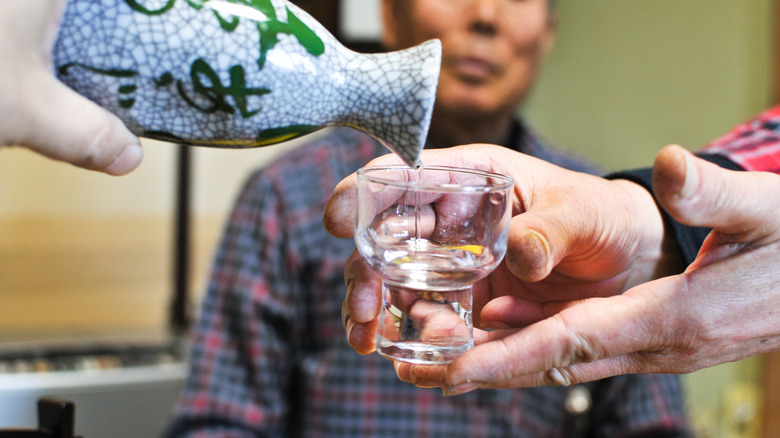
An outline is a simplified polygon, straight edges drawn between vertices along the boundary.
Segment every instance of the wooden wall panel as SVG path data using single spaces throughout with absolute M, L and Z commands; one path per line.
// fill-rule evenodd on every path
M 762 427 L 763 431 L 762 436 L 765 438 L 775 438 L 780 437 L 780 352 L 763 355 L 763 410 Z M 773 99 L 774 103 L 780 103 L 780 0 L 776 0 L 774 5 L 774 82 Z
M 780 437 L 780 352 L 777 352 L 764 355 L 763 360 L 763 419 L 762 424 L 763 431 L 762 436 L 765 438 L 775 438 Z

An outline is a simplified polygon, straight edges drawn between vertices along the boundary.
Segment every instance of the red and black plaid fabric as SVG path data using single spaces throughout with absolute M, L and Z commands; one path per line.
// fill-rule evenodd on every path
M 705 146 L 700 152 L 714 154 L 724 155 L 747 171 L 766 171 L 780 174 L 780 106 L 777 106 L 744 123 L 737 126 L 723 136 Z

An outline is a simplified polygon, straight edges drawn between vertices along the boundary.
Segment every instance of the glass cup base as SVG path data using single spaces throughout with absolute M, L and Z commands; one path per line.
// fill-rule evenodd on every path
M 418 364 L 443 364 L 451 362 L 460 354 L 474 346 L 471 314 L 472 290 L 471 285 L 449 290 L 423 290 L 390 283 L 383 281 L 383 304 L 379 319 L 375 343 L 377 352 L 387 358 Z
M 377 336 L 376 343 L 376 351 L 385 358 L 416 364 L 430 364 L 430 365 L 451 363 L 459 355 L 473 347 L 473 340 L 470 340 L 463 344 L 456 347 L 442 347 L 426 343 L 402 343 L 389 341 L 381 336 Z

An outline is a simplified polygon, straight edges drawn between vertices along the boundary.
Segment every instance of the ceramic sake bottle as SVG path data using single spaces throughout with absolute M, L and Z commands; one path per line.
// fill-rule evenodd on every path
M 70 87 L 115 114 L 137 135 L 187 144 L 221 147 L 256 147 L 279 143 L 331 125 L 351 126 L 376 137 L 411 166 L 417 166 L 429 126 L 440 68 L 441 46 L 436 40 L 402 51 L 383 54 L 361 54 L 346 49 L 313 18 L 293 4 L 283 0 L 68 0 L 52 55 L 57 76 Z

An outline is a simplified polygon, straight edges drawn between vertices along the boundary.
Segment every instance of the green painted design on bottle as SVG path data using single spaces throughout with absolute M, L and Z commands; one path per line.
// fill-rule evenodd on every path
M 262 13 L 267 19 L 263 21 L 256 21 L 255 23 L 260 34 L 258 65 L 262 70 L 269 51 L 273 49 L 279 40 L 279 34 L 286 34 L 295 37 L 308 53 L 316 57 L 324 53 L 325 45 L 322 39 L 310 28 L 303 23 L 290 9 L 286 7 L 287 15 L 287 22 L 278 21 L 274 7 L 270 0 L 224 0 L 230 3 L 250 7 Z M 134 11 L 148 15 L 160 15 L 170 10 L 174 5 L 176 0 L 170 0 L 164 5 L 158 9 L 149 9 L 145 7 L 137 0 L 124 0 Z M 229 20 L 224 17 L 215 8 L 213 12 L 221 28 L 228 32 L 233 32 L 238 26 L 241 20 L 236 16 L 232 16 Z M 197 10 L 201 9 L 211 0 L 186 0 L 187 4 Z
M 168 0 L 168 2 L 158 9 L 148 9 L 135 0 L 125 0 L 126 3 L 134 10 L 138 12 L 143 13 L 147 15 L 159 15 L 163 14 L 171 9 L 174 5 L 176 0 Z
M 286 8 L 287 14 L 287 22 L 282 22 L 277 19 L 275 11 L 270 0 L 229 0 L 233 2 L 248 5 L 260 11 L 270 19 L 264 22 L 257 22 L 258 31 L 260 32 L 260 57 L 258 60 L 258 66 L 262 69 L 266 59 L 268 51 L 274 48 L 278 41 L 278 34 L 286 34 L 294 36 L 302 46 L 306 49 L 308 53 L 314 56 L 318 56 L 324 53 L 325 45 L 321 38 L 311 29 L 304 24 L 289 8 Z
M 321 128 L 320 126 L 297 124 L 299 125 L 293 125 L 263 130 L 258 137 L 258 140 L 266 140 L 284 136 L 288 136 L 292 135 L 296 137 L 313 132 Z
M 177 81 L 178 92 L 187 103 L 194 108 L 206 113 L 221 111 L 232 114 L 236 109 L 226 100 L 228 96 L 232 97 L 238 110 L 242 117 L 248 118 L 257 113 L 262 109 L 249 110 L 247 97 L 252 96 L 258 96 L 270 93 L 270 89 L 246 87 L 246 82 L 244 69 L 241 65 L 236 65 L 230 68 L 230 82 L 228 86 L 223 85 L 216 71 L 204 59 L 200 58 L 193 62 L 190 72 L 190 80 L 193 85 L 195 93 L 209 101 L 210 105 L 205 106 L 196 102 L 193 98 L 189 96 L 181 80 Z
M 111 77 L 120 78 L 135 78 L 138 74 L 136 71 L 127 69 L 103 69 L 81 63 L 74 63 L 63 64 L 58 70 L 60 75 L 66 76 L 72 67 L 83 68 L 93 72 Z M 118 101 L 121 108 L 126 109 L 132 108 L 136 101 L 134 97 L 128 96 L 134 93 L 137 89 L 137 85 L 133 84 L 128 84 L 124 85 L 120 84 L 118 87 L 118 92 L 119 96 Z
M 250 110 L 248 98 L 252 96 L 261 96 L 272 92 L 266 88 L 259 88 L 247 87 L 245 69 L 240 65 L 234 65 L 229 70 L 230 81 L 227 86 L 223 85 L 217 72 L 203 58 L 198 58 L 192 64 L 190 70 L 190 77 L 194 93 L 210 103 L 206 105 L 197 103 L 195 98 L 189 95 L 181 79 L 176 80 L 171 73 L 166 73 L 154 81 L 158 87 L 164 87 L 176 83 L 178 93 L 191 107 L 205 113 L 213 113 L 219 111 L 234 113 L 237 109 L 242 118 L 249 118 L 261 111 L 261 108 Z M 71 63 L 63 66 L 59 69 L 60 74 L 67 76 L 69 70 L 74 67 L 80 67 L 103 75 L 120 78 L 131 78 L 138 75 L 133 70 L 110 69 L 102 69 L 78 63 Z M 118 86 L 120 97 L 119 103 L 122 108 L 129 109 L 134 105 L 136 99 L 123 97 L 136 91 L 138 85 L 132 84 Z M 235 107 L 228 102 L 227 97 L 231 97 L 235 103 Z
M 62 75 L 67 75 L 70 68 L 77 67 L 84 68 L 91 71 L 108 76 L 120 78 L 128 78 L 137 76 L 137 71 L 126 69 L 103 69 L 87 65 L 82 63 L 72 62 L 59 67 L 58 73 Z
M 167 72 L 163 74 L 158 78 L 153 79 L 154 83 L 159 87 L 164 87 L 169 85 L 173 83 L 174 81 L 174 76 L 169 72 Z
M 323 41 L 312 29 L 307 26 L 294 14 L 288 9 L 288 24 L 292 33 L 296 38 L 306 49 L 312 56 L 318 56 L 324 53 L 325 49 L 325 45 Z
M 187 140 L 182 137 L 173 134 L 167 131 L 157 130 L 145 130 L 142 135 L 148 138 L 153 138 L 158 140 L 171 142 L 176 143 L 187 143 Z

